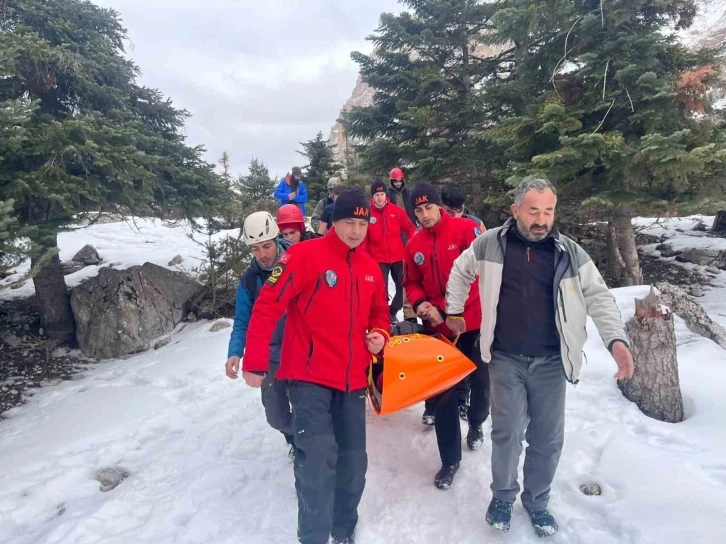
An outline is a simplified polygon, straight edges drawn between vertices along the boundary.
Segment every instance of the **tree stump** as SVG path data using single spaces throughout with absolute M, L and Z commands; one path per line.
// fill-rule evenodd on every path
M 673 314 L 664 309 L 659 296 L 651 286 L 651 293 L 644 299 L 635 299 L 636 309 L 635 316 L 626 323 L 626 331 L 630 340 L 635 367 L 633 377 L 629 379 L 619 380 L 618 385 L 626 398 L 637 404 L 640 410 L 648 416 L 661 421 L 675 423 L 683 421 L 684 417 L 683 403 L 680 389 Z

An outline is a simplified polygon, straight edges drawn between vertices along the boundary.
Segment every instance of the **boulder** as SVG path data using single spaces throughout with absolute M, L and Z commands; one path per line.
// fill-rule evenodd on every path
M 82 263 L 85 265 L 96 265 L 101 263 L 102 261 L 96 249 L 92 245 L 88 244 L 77 252 L 71 261 Z
M 720 268 L 726 266 L 726 252 L 719 250 L 700 248 L 690 248 L 682 251 L 676 258 L 679 262 L 688 262 L 702 266 L 710 266 Z
M 692 230 L 694 231 L 701 232 L 706 232 L 707 228 L 704 222 L 699 220 L 694 226 Z
M 62 263 L 62 270 L 64 276 L 72 274 L 81 270 L 87 266 L 83 263 L 78 261 L 71 261 Z
M 100 491 L 105 492 L 111 491 L 115 488 L 129 476 L 129 472 L 125 469 L 121 467 L 107 467 L 97 471 L 95 478 L 101 484 Z
M 714 232 L 726 232 L 726 210 L 718 211 L 713 223 L 712 230 Z
M 189 301 L 202 287 L 187 275 L 149 263 L 142 265 L 123 270 L 101 268 L 98 276 L 74 288 L 71 295 L 71 304 L 76 323 L 78 345 L 86 356 L 99 359 L 119 357 L 149 349 L 159 337 L 170 334 L 188 312 Z
M 168 266 L 175 266 L 180 265 L 183 261 L 183 257 L 179 254 L 177 254 L 168 264 Z
M 666 243 L 663 243 L 655 247 L 656 250 L 660 251 L 662 257 L 667 258 L 677 256 L 682 252 L 679 250 L 674 250 L 671 245 Z

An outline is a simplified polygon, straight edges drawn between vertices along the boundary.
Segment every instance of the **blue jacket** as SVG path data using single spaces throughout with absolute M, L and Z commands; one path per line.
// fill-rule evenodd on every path
M 287 183 L 286 178 L 282 178 L 279 183 L 274 193 L 275 199 L 279 200 L 281 206 L 291 203 L 296 203 L 301 209 L 303 216 L 306 216 L 305 208 L 305 204 L 308 200 L 308 194 L 303 181 L 300 179 L 296 197 L 291 200 L 287 198 L 291 191 L 291 186 Z
M 261 288 L 272 272 L 261 268 L 253 257 L 251 264 L 242 276 L 237 290 L 234 322 L 228 348 L 228 358 L 234 356 L 242 357 L 245 349 L 247 331 L 253 307 Z M 279 362 L 283 335 L 286 319 L 284 315 L 278 322 L 270 347 L 271 361 Z M 289 248 L 291 244 L 285 240 L 277 240 L 283 252 Z

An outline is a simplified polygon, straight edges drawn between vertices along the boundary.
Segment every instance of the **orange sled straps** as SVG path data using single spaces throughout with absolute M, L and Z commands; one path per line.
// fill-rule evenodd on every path
M 475 364 L 460 352 L 446 337 L 440 336 L 435 337 L 421 334 L 410 334 L 392 337 L 385 349 L 382 374 L 374 380 L 374 364 L 378 363 L 374 356 L 369 368 L 368 385 L 369 398 L 374 411 L 379 415 L 387 415 L 406 408 L 438 394 L 453 386 L 475 370 Z

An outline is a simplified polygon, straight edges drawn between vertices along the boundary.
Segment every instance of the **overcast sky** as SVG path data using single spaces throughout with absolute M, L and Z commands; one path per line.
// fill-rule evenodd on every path
M 120 13 L 130 39 L 128 54 L 143 71 L 140 83 L 158 89 L 171 98 L 176 106 L 189 110 L 193 116 L 187 123 L 188 143 L 206 145 L 208 162 L 216 162 L 223 150 L 229 151 L 234 172 L 244 174 L 251 158 L 258 157 L 269 167 L 272 175 L 284 175 L 294 165 L 303 165 L 305 159 L 296 153 L 300 142 L 313 138 L 320 130 L 327 138 L 342 106 L 352 92 L 357 76 L 357 65 L 349 58 L 353 50 L 370 52 L 371 44 L 364 39 L 376 29 L 381 12 L 398 12 L 401 8 L 395 0 L 94 0 L 97 5 L 113 8 Z

